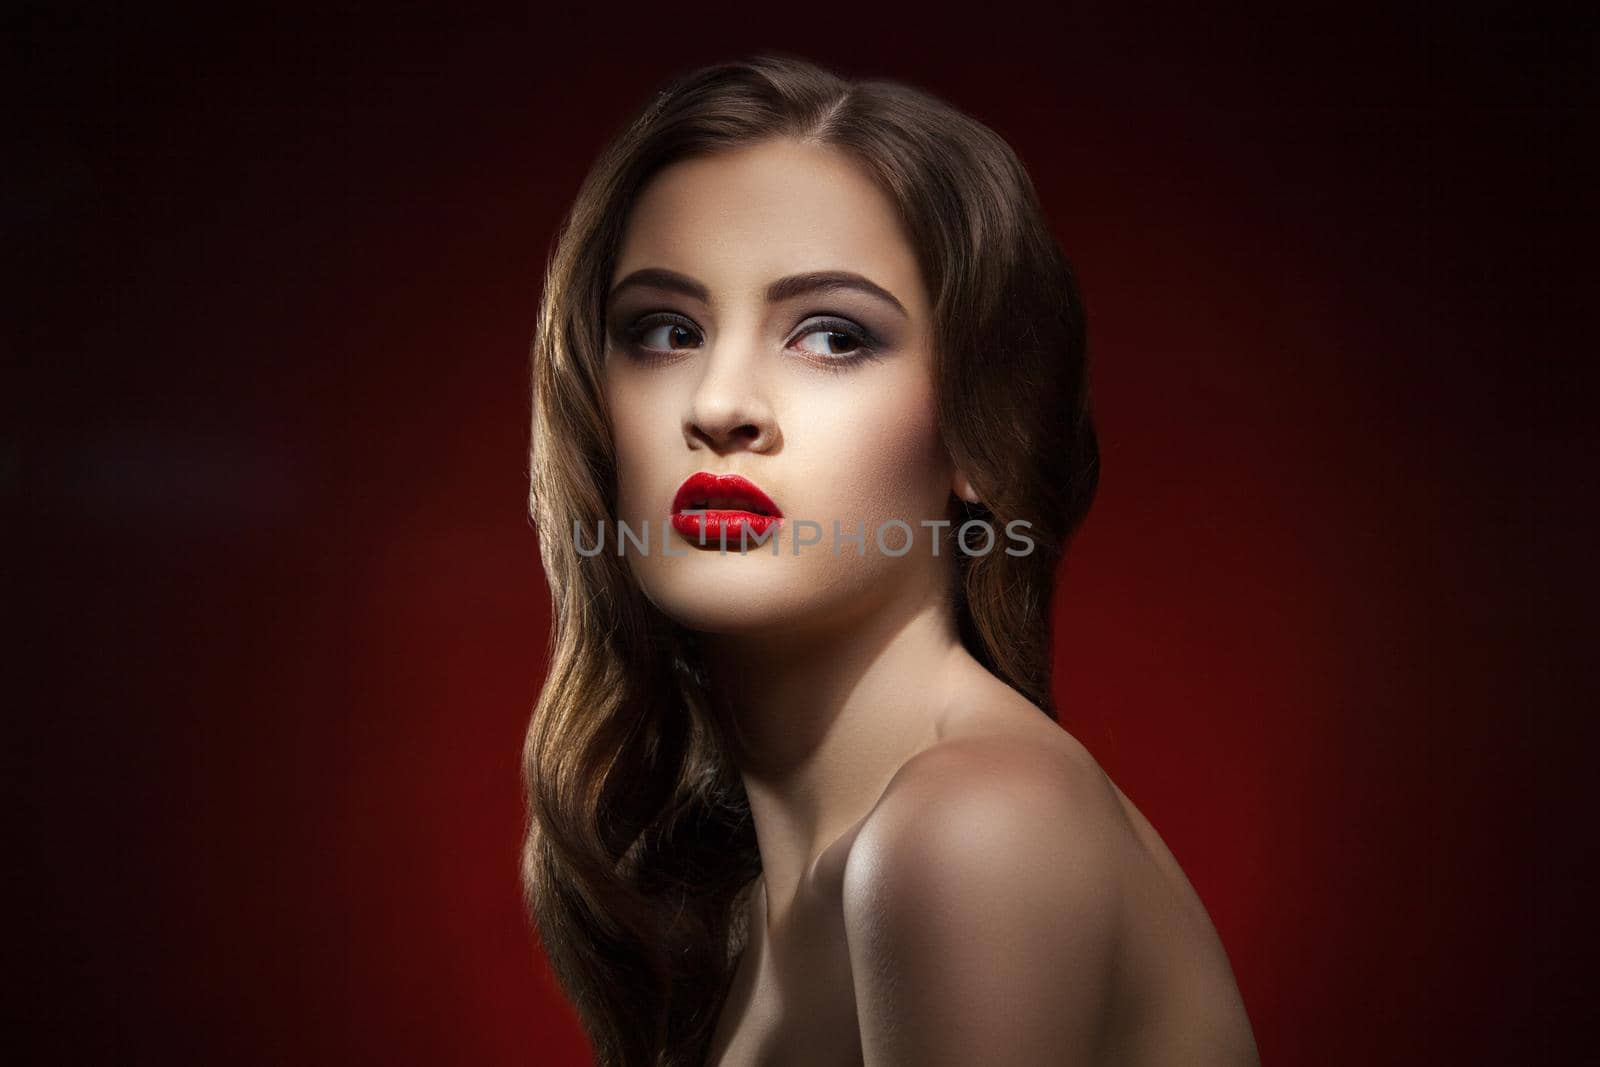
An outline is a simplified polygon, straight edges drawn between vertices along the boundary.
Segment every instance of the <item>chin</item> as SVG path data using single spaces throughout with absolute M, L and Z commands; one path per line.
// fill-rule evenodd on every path
M 732 550 L 725 556 L 697 551 L 683 558 L 632 560 L 632 568 L 646 597 L 662 612 L 687 629 L 710 634 L 754 634 L 804 630 L 813 625 L 835 623 L 869 600 L 881 579 L 870 566 L 850 568 L 816 568 L 812 559 L 754 552 L 742 557 Z

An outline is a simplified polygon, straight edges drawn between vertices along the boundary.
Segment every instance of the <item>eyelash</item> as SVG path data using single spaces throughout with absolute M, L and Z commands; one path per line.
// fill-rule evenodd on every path
M 880 343 L 864 328 L 848 320 L 824 315 L 817 321 L 808 323 L 809 328 L 796 335 L 796 339 L 820 332 L 845 334 L 856 343 L 856 349 L 848 354 L 831 356 L 804 352 L 803 358 L 822 369 L 834 373 L 840 373 L 857 364 L 880 360 L 878 350 Z M 677 351 L 646 348 L 639 343 L 643 336 L 655 328 L 665 325 L 681 325 L 700 335 L 700 329 L 691 320 L 677 313 L 658 312 L 644 315 L 634 321 L 624 331 L 626 341 L 636 358 L 647 364 L 654 364 L 666 361 Z

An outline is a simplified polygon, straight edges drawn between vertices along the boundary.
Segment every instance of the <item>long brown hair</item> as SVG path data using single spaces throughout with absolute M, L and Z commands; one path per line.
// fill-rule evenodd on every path
M 924 92 L 888 80 L 847 81 L 802 59 L 771 55 L 695 69 L 656 94 L 603 152 L 584 181 L 550 256 L 532 351 L 531 511 L 554 603 L 549 671 L 527 733 L 523 761 L 528 820 L 521 864 L 526 900 L 553 972 L 573 1004 L 601 1063 L 621 1067 L 689 1067 L 702 1062 L 746 936 L 743 907 L 760 865 L 747 799 L 712 717 L 692 635 L 649 603 L 617 554 L 579 555 L 572 531 L 615 521 L 616 464 L 601 382 L 604 301 L 628 209 L 649 178 L 675 161 L 780 136 L 807 140 L 849 153 L 898 205 L 932 296 L 939 417 L 945 446 L 983 501 L 969 506 L 952 496 L 955 518 L 981 517 L 997 528 L 1024 519 L 1036 546 L 1029 555 L 952 553 L 961 571 L 954 605 L 961 639 L 973 656 L 1052 717 L 1050 607 L 1056 565 L 1092 502 L 1100 467 L 1087 390 L 1083 309 L 1071 270 L 1047 227 L 1031 182 L 1011 148 L 991 130 Z

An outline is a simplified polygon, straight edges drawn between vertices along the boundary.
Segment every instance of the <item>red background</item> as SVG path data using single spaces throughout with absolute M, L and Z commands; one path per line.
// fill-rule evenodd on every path
M 1061 576 L 1057 660 L 1062 719 L 1154 821 L 1211 908 L 1269 1064 L 1554 1061 L 1576 974 L 1577 845 L 1553 828 L 1577 795 L 1561 772 L 1592 735 L 1570 653 L 1588 605 L 1568 602 L 1583 541 L 1577 496 L 1595 456 L 1583 416 L 1574 302 L 1594 273 L 1578 254 L 1595 174 L 1575 145 L 1592 122 L 1593 34 L 1514 7 L 1431 18 L 1351 13 L 1158 16 L 1082 8 L 1041 17 L 773 9 L 449 14 L 412 7 L 279 15 L 107 13 L 64 3 L 5 16 L 26 125 L 5 177 L 14 352 L 5 482 L 26 700 L 12 712 L 6 806 L 21 827 L 10 882 L 22 895 L 10 1006 L 48 1062 L 585 1064 L 589 1057 L 569 1009 L 544 977 L 517 897 L 518 747 L 543 669 L 548 612 L 525 502 L 525 358 L 547 245 L 593 154 L 667 74 L 769 46 L 923 86 L 994 126 L 1021 154 L 1086 290 L 1104 474 L 1100 496 Z

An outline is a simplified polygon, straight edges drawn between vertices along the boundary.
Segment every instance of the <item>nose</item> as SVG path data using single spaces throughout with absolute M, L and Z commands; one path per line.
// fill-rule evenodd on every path
M 691 448 L 707 448 L 719 453 L 741 450 L 764 452 L 775 448 L 780 437 L 772 409 L 767 400 L 757 365 L 758 355 L 753 345 L 736 344 L 726 338 L 707 355 L 704 372 L 691 397 L 683 425 L 685 437 Z

